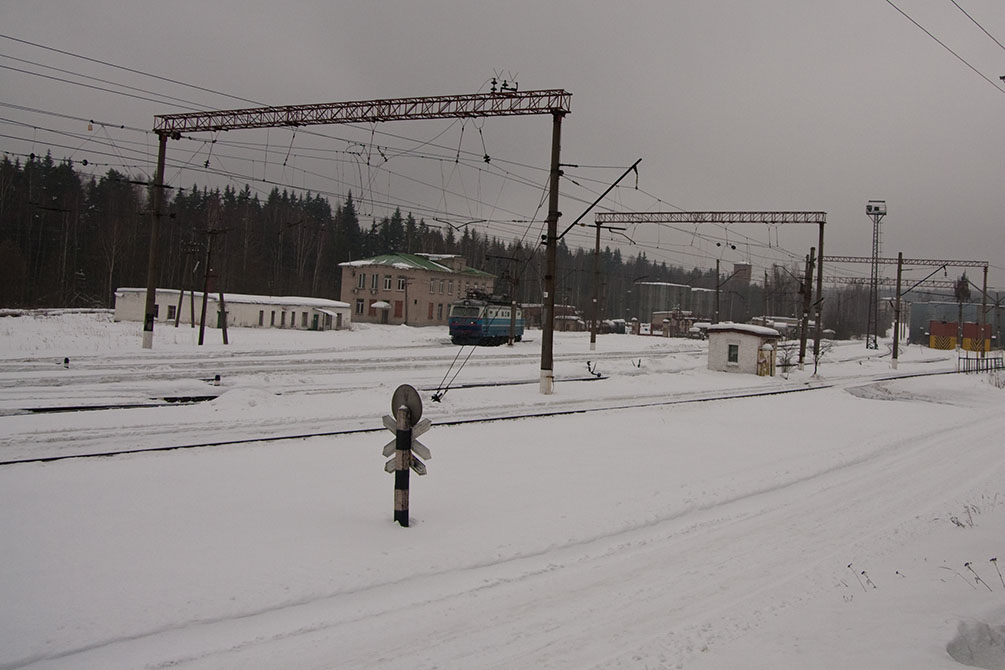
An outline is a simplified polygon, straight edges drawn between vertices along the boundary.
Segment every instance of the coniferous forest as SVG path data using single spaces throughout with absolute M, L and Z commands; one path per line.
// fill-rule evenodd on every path
M 315 194 L 274 189 L 264 198 L 250 189 L 192 187 L 167 190 L 159 230 L 158 287 L 201 289 L 204 278 L 207 245 L 212 238 L 211 274 L 214 289 L 237 293 L 340 298 L 340 263 L 391 252 L 460 254 L 470 266 L 496 274 L 498 291 L 509 293 L 522 303 L 541 303 L 544 257 L 535 232 L 524 240 L 488 237 L 471 226 L 430 225 L 398 210 L 388 217 L 362 221 L 350 194 L 339 204 Z M 0 160 L 0 308 L 113 307 L 116 288 L 146 286 L 149 257 L 150 201 L 148 186 L 112 169 L 100 177 L 82 174 L 70 161 L 56 161 L 49 155 L 21 160 Z M 603 248 L 600 255 L 602 318 L 624 318 L 629 309 L 632 283 L 662 281 L 715 289 L 715 270 L 687 269 L 649 260 L 643 252 L 626 259 L 618 249 Z M 744 321 L 758 314 L 795 315 L 800 308 L 798 269 L 774 266 L 761 282 L 740 286 L 722 282 L 722 319 Z M 562 240 L 558 248 L 556 301 L 588 312 L 593 293 L 594 250 L 571 249 Z M 860 287 L 852 287 L 843 300 L 828 300 L 824 321 L 836 324 L 846 337 L 865 330 Z

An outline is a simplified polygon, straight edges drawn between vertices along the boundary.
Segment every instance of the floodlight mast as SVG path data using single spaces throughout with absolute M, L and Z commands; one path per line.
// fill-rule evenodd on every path
M 162 115 L 156 116 L 154 130 L 159 136 L 158 168 L 153 185 L 151 240 L 143 337 L 143 348 L 152 348 L 157 276 L 157 242 L 167 138 L 180 139 L 182 132 L 224 131 L 238 129 L 285 127 L 406 120 L 549 114 L 553 117 L 549 204 L 546 239 L 545 306 L 542 343 L 541 372 L 541 393 L 551 393 L 553 388 L 553 368 L 552 357 L 554 295 L 558 210 L 559 163 L 561 120 L 570 110 L 571 94 L 562 89 L 523 91 L 505 89 L 497 92 L 443 96 L 431 96 L 269 107 Z

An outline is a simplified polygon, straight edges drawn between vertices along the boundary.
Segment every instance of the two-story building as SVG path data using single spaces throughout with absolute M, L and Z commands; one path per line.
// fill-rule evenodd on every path
M 496 276 L 467 266 L 463 257 L 453 255 L 393 253 L 339 264 L 342 271 L 341 300 L 350 304 L 353 310 L 352 321 L 422 326 L 447 324 L 450 304 L 465 297 L 469 289 L 492 294 Z

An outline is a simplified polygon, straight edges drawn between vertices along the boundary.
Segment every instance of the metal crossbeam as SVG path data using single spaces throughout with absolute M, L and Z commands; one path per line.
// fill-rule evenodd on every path
M 872 282 L 872 277 L 825 277 L 823 282 L 834 284 L 859 285 L 869 286 Z M 925 280 L 917 283 L 916 287 L 921 287 L 947 289 L 953 289 L 957 282 L 946 280 Z M 892 278 L 878 278 L 877 284 L 885 286 L 896 286 L 896 280 Z M 832 260 L 829 256 L 828 261 Z
M 561 89 L 530 91 L 383 99 L 365 101 L 279 106 L 204 112 L 194 112 L 155 116 L 154 132 L 165 134 L 186 132 L 283 127 L 420 119 L 465 118 L 553 113 L 565 114 L 570 111 L 571 94 Z
M 605 212 L 596 214 L 596 223 L 602 224 L 664 223 L 669 224 L 710 223 L 724 224 L 747 223 L 782 224 L 826 224 L 826 212 L 816 212 L 774 211 L 768 212 L 674 212 Z
M 989 265 L 988 261 L 966 260 L 920 259 L 914 259 L 904 258 L 902 262 L 904 266 L 917 266 L 940 267 L 944 265 L 951 267 L 986 267 Z M 874 259 L 870 257 L 846 256 L 828 256 L 824 259 L 830 263 L 872 263 Z M 899 261 L 895 258 L 876 258 L 876 263 L 882 265 L 897 265 Z

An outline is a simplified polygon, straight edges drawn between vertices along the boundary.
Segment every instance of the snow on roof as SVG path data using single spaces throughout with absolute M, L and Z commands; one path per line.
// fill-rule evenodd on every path
M 762 326 L 758 326 L 749 324 L 729 323 L 710 324 L 707 329 L 709 333 L 718 332 L 727 332 L 731 331 L 756 335 L 764 337 L 780 337 L 780 333 L 775 329 Z
M 436 261 L 452 258 L 457 255 L 446 255 L 394 253 L 395 254 L 385 254 L 365 259 L 343 262 L 338 265 L 342 266 L 355 267 L 381 266 L 404 270 L 418 269 L 435 272 L 454 274 L 492 277 L 496 275 L 469 267 L 465 267 L 459 271 Z
M 294 306 L 302 306 L 334 309 L 338 308 L 347 309 L 351 307 L 345 302 L 321 298 L 294 296 L 269 296 L 229 293 L 224 293 L 225 302 L 240 304 L 256 304 Z M 146 293 L 146 288 L 117 288 L 115 294 L 138 293 Z M 177 295 L 180 292 L 176 289 L 157 288 L 157 292 Z M 219 293 L 208 293 L 208 299 L 212 301 L 219 301 Z M 202 300 L 202 291 L 195 291 L 197 299 Z

